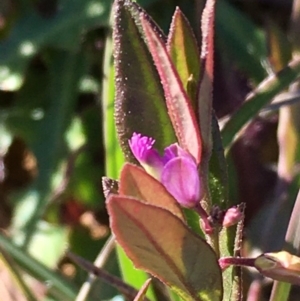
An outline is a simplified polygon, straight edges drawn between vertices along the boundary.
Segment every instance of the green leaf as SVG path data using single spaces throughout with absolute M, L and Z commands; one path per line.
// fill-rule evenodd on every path
M 215 11 L 215 0 L 208 0 L 203 11 L 201 23 L 202 39 L 201 55 L 202 65 L 202 76 L 198 93 L 198 112 L 202 142 L 202 169 L 205 177 L 208 172 L 207 167 L 212 148 L 212 136 L 211 125 L 212 121 L 213 79 L 214 57 L 214 33 Z
M 13 287 L 15 298 L 19 298 L 16 296 L 20 295 L 24 296 L 26 301 L 38 301 L 36 297 L 33 293 L 32 291 L 27 284 L 26 281 L 23 276 L 23 271 L 20 270 L 16 263 L 11 260 L 11 258 L 2 252 L 0 255 L 0 262 L 2 271 L 5 271 L 7 281 L 9 281 L 11 287 Z M 1 295 L 7 295 L 6 290 L 8 293 L 9 289 L 8 288 L 4 289 L 3 287 Z
M 144 41 L 131 13 L 131 8 L 127 6 L 122 0 L 116 2 L 114 33 L 114 46 L 116 77 L 115 82 L 116 86 L 115 109 L 115 113 L 116 125 L 122 149 L 125 154 L 127 161 L 136 162 L 129 148 L 128 141 L 134 132 L 138 132 L 144 135 L 155 138 L 157 148 L 161 151 L 167 146 L 177 141 L 168 115 L 160 80 Z
M 148 288 L 150 284 L 152 279 L 151 278 L 147 280 L 146 281 L 142 287 L 141 288 L 138 294 L 133 301 L 144 301 L 144 298 Z
M 277 73 L 268 77 L 250 94 L 248 96 L 243 104 L 238 111 L 233 114 L 231 118 L 226 124 L 222 131 L 223 143 L 224 148 L 226 149 L 230 148 L 235 139 L 239 136 L 241 129 L 258 113 L 261 108 L 267 104 L 281 91 L 286 88 L 297 79 L 300 75 L 300 59 L 295 59 L 289 63 L 286 67 Z
M 196 118 L 192 108 L 191 102 L 186 93 L 183 87 L 183 85 L 167 51 L 165 44 L 153 29 L 143 14 L 141 17 L 142 24 L 149 48 L 161 80 L 163 87 L 167 104 L 170 117 L 180 145 L 187 150 L 193 155 L 198 164 L 201 159 L 201 152 L 202 146 L 201 139 Z
M 133 198 L 117 196 L 111 196 L 107 201 L 107 205 L 110 216 L 111 227 L 115 235 L 118 242 L 122 246 L 137 268 L 143 269 L 152 274 L 168 285 L 173 289 L 186 301 L 218 301 L 222 300 L 222 278 L 216 255 L 209 245 L 201 238 L 195 234 L 179 219 L 167 210 L 151 205 L 143 203 Z
M 53 292 L 53 295 L 58 299 L 69 301 L 74 300 L 76 296 L 77 288 L 70 283 L 63 277 L 56 272 L 54 272 L 47 268 L 47 267 L 36 260 L 18 246 L 14 244 L 6 237 L 0 232 L 0 245 L 1 249 L 5 250 L 20 266 L 24 270 L 32 276 L 41 281 L 51 283 L 51 286 L 57 290 L 57 292 Z
M 226 163 L 222 141 L 218 121 L 215 115 L 213 113 L 212 128 L 213 145 L 212 154 L 209 163 L 209 185 L 212 203 L 217 205 L 224 209 L 229 208 L 230 205 L 228 201 L 228 180 L 227 161 Z
M 78 90 L 79 81 L 84 71 L 85 61 L 83 53 L 71 53 L 64 51 L 53 51 L 51 54 L 51 64 L 49 64 L 48 84 L 47 95 L 45 99 L 47 103 L 47 109 L 44 113 L 44 117 L 39 122 L 39 126 L 36 126 L 36 132 L 30 144 L 32 150 L 37 160 L 39 168 L 39 173 L 36 180 L 18 204 L 14 213 L 14 221 L 23 221 L 18 225 L 14 222 L 13 226 L 16 230 L 20 230 L 25 234 L 25 238 L 22 244 L 27 247 L 33 235 L 38 222 L 43 215 L 47 207 L 52 188 L 53 174 L 57 167 L 58 161 L 64 153 L 65 144 L 64 135 L 71 121 L 71 117 L 75 109 Z M 23 218 L 24 212 L 22 209 L 23 205 L 27 208 L 26 213 L 26 218 Z
M 278 71 L 285 67 L 285 66 L 292 58 L 292 48 L 287 36 L 272 20 L 268 20 L 267 25 L 267 38 L 269 54 L 269 59 L 272 66 L 275 71 Z
M 233 253 L 233 249 L 235 234 L 236 227 L 232 227 L 228 228 L 223 228 L 220 233 L 219 235 L 220 247 L 220 257 L 229 257 L 234 255 Z M 234 285 L 234 276 L 235 274 L 234 267 L 231 266 L 225 270 L 222 274 L 223 280 L 223 286 L 224 290 L 223 301 L 233 301 L 232 297 Z
M 123 167 L 120 178 L 120 186 L 119 193 L 120 195 L 131 196 L 145 203 L 158 206 L 169 211 L 183 221 L 185 220 L 181 209 L 178 203 L 171 195 L 161 183 L 155 179 L 142 169 L 134 165 L 127 163 Z
M 194 110 L 196 107 L 196 99 L 197 85 L 199 81 L 200 69 L 200 53 L 195 36 L 190 25 L 188 21 L 179 8 L 177 7 L 173 16 L 168 37 L 167 45 L 167 49 L 171 59 L 177 71 L 185 90 L 189 96 L 193 104 Z

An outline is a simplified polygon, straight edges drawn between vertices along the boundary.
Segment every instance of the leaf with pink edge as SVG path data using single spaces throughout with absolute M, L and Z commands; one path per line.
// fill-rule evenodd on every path
M 115 4 L 115 11 L 113 32 L 115 61 L 114 61 L 116 73 L 115 80 L 116 89 L 115 104 L 115 118 L 116 126 L 121 147 L 124 153 L 127 161 L 136 162 L 136 161 L 129 148 L 128 141 L 134 132 L 138 129 L 141 134 L 156 138 L 156 147 L 161 151 L 170 144 L 176 142 L 176 138 L 168 113 L 164 95 L 159 76 L 153 62 L 144 40 L 140 31 L 140 25 L 137 24 L 137 14 L 139 15 L 138 5 L 127 1 L 118 0 Z M 158 32 L 158 28 L 149 21 L 155 29 L 152 29 Z
M 151 54 L 160 77 L 163 87 L 169 113 L 176 135 L 181 146 L 190 152 L 199 164 L 201 157 L 202 145 L 196 117 L 193 111 L 190 99 L 188 97 L 183 87 L 183 85 L 167 51 L 166 46 L 157 34 L 152 28 L 150 24 L 142 13 L 141 16 L 141 21 Z
M 204 240 L 190 230 L 182 221 L 169 211 L 152 205 L 143 203 L 133 198 L 113 195 L 107 199 L 107 206 L 110 217 L 110 225 L 118 243 L 123 247 L 126 253 L 137 268 L 145 270 L 165 283 L 186 301 L 221 301 L 223 289 L 221 272 L 215 252 L 211 248 Z
M 185 220 L 183 213 L 178 203 L 160 182 L 155 179 L 145 171 L 137 166 L 126 162 L 121 172 L 120 181 L 120 185 L 119 194 L 122 195 L 131 196 L 136 198 L 143 202 L 160 207 L 169 211 L 179 218 L 183 221 Z
M 199 81 L 200 71 L 200 53 L 195 36 L 189 22 L 178 7 L 177 7 L 173 16 L 168 37 L 167 45 L 167 49 L 171 59 L 178 73 L 185 90 L 190 98 L 195 111 L 196 107 L 197 87 Z
M 202 76 L 200 85 L 198 93 L 198 111 L 199 119 L 202 141 L 202 150 L 204 173 L 208 172 L 207 171 L 208 166 L 208 161 L 211 154 L 212 146 L 212 132 L 211 128 L 212 120 L 212 111 L 213 89 L 213 79 L 214 57 L 214 31 L 215 9 L 215 0 L 207 0 L 202 16 L 201 26 L 202 34 L 202 42 L 201 55 L 202 67 L 201 65 Z

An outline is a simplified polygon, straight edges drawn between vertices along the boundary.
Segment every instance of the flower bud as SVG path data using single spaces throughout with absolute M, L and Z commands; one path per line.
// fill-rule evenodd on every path
M 228 227 L 232 226 L 236 224 L 240 221 L 244 219 L 244 214 L 240 207 L 238 206 L 234 207 L 232 207 L 227 210 L 224 216 L 223 223 L 222 222 L 223 227 Z

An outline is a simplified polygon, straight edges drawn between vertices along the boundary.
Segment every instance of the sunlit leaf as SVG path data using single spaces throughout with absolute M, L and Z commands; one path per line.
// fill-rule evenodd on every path
M 213 82 L 214 54 L 214 32 L 215 10 L 215 0 L 207 0 L 202 16 L 201 24 L 202 36 L 201 54 L 202 68 L 201 80 L 198 95 L 198 112 L 202 142 L 202 155 L 203 159 L 202 166 L 204 169 L 203 173 L 206 174 L 208 161 L 211 154 L 212 146 L 212 133 L 211 129 L 212 117 Z
M 296 59 L 291 62 L 283 69 L 277 73 L 268 77 L 250 94 L 248 96 L 243 104 L 233 115 L 222 130 L 223 146 L 228 149 L 232 144 L 235 138 L 237 138 L 240 133 L 241 129 L 253 118 L 254 118 L 261 108 L 267 104 L 281 91 L 286 88 L 291 84 L 299 77 L 300 73 L 300 59 Z
M 153 64 L 152 59 L 134 19 L 131 14 L 129 7 L 120 0 L 116 2 L 114 33 L 116 80 L 115 78 L 116 88 L 115 113 L 117 130 L 122 149 L 126 156 L 127 161 L 136 162 L 129 148 L 128 141 L 134 132 L 138 131 L 144 135 L 155 138 L 157 148 L 161 151 L 168 145 L 176 141 L 173 129 L 168 115 L 163 92 L 158 74 Z
M 118 196 L 110 196 L 107 202 L 107 205 L 110 216 L 110 224 L 118 243 L 122 246 L 137 268 L 143 269 L 157 277 L 168 285 L 173 289 L 186 301 L 220 301 L 222 298 L 222 279 L 220 270 L 215 253 L 207 243 L 201 238 L 195 234 L 178 218 L 167 210 L 151 205 L 143 203 L 133 198 Z
M 185 90 L 189 96 L 193 104 L 194 109 L 197 107 L 196 102 L 196 98 L 197 86 L 199 81 L 200 69 L 200 51 L 198 47 L 196 38 L 188 21 L 179 8 L 176 8 L 175 12 L 173 16 L 168 37 L 167 45 L 167 49 L 171 59 L 177 71 L 182 83 Z
M 170 117 L 180 145 L 191 153 L 199 164 L 201 157 L 201 152 L 202 146 L 201 139 L 195 115 L 192 109 L 192 104 L 185 91 L 183 85 L 167 51 L 165 44 L 152 28 L 151 25 L 143 15 L 141 15 L 142 25 L 145 33 L 149 48 L 159 74 L 163 86 Z
M 74 285 L 63 277 L 57 272 L 51 270 L 32 257 L 26 252 L 22 251 L 18 246 L 14 244 L 6 237 L 2 234 L 0 234 L 0 243 L 1 249 L 5 250 L 18 264 L 22 269 L 40 281 L 45 282 L 51 283 L 52 287 L 55 289 L 52 295 L 67 301 L 71 301 L 76 297 L 77 289 Z
M 183 221 L 184 221 L 184 217 L 181 209 L 178 203 L 171 195 L 162 184 L 155 179 L 142 169 L 134 165 L 128 163 L 124 165 L 124 166 L 121 172 L 120 181 L 120 187 L 119 192 L 121 195 L 130 196 L 134 197 L 148 204 L 152 204 L 170 211 L 171 212 Z
M 209 164 L 209 186 L 211 195 L 212 203 L 218 205 L 223 208 L 229 208 L 228 199 L 228 178 L 227 163 L 225 159 L 224 150 L 222 145 L 222 141 L 219 127 L 218 122 L 215 115 L 213 117 L 212 124 L 212 128 L 213 146 L 212 153 Z
M 135 298 L 134 301 L 144 301 L 144 298 L 147 290 L 151 282 L 151 278 L 147 280 L 141 288 L 138 294 Z

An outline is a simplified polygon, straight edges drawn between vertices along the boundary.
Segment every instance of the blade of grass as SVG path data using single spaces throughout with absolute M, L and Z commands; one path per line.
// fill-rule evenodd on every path
M 71 301 L 75 299 L 77 289 L 63 277 L 57 273 L 52 271 L 42 264 L 40 263 L 24 251 L 14 244 L 2 233 L 0 233 L 0 247 L 6 251 L 19 265 L 21 268 L 35 278 L 43 282 L 51 283 L 52 286 L 57 289 L 64 298 L 63 300 L 67 300 Z
M 115 246 L 115 240 L 113 236 L 110 236 L 107 241 L 103 248 L 101 250 L 96 259 L 94 263 L 94 266 L 98 268 L 102 268 L 106 262 L 109 256 L 113 250 Z M 87 300 L 88 295 L 96 279 L 94 274 L 90 273 L 87 279 L 83 284 L 75 300 L 76 301 L 83 301 Z
M 76 98 L 78 91 L 78 84 L 83 72 L 83 57 L 82 53 L 72 53 L 64 51 L 58 51 L 53 53 L 53 62 L 49 67 L 49 90 L 48 109 L 43 120 L 41 120 L 38 135 L 32 145 L 39 167 L 39 175 L 31 190 L 31 194 L 35 196 L 29 200 L 36 203 L 31 207 L 31 211 L 27 213 L 27 217 L 25 221 L 23 220 L 19 226 L 17 221 L 21 221 L 24 214 L 22 204 L 16 209 L 14 222 L 14 226 L 23 230 L 26 237 L 22 243 L 24 247 L 28 247 L 35 231 L 37 224 L 43 215 L 47 207 L 52 187 L 52 176 L 55 171 L 60 154 L 64 144 L 64 133 L 71 119 L 76 103 Z M 29 201 L 28 198 L 24 198 L 23 203 Z
M 29 301 L 38 301 L 36 297 L 35 297 L 33 293 L 27 285 L 22 276 L 18 268 L 13 260 L 7 256 L 6 252 L 1 249 L 0 259 L 8 270 L 10 275 L 13 279 L 13 283 L 16 284 L 16 288 L 20 290 L 26 298 Z
M 231 118 L 224 127 L 222 131 L 223 143 L 224 147 L 227 151 L 232 145 L 236 138 L 238 138 L 243 128 L 261 109 L 264 106 L 268 103 L 281 91 L 286 88 L 297 79 L 300 75 L 300 60 L 299 58 L 292 61 L 283 69 L 279 72 L 266 78 L 251 94 L 249 94 L 244 103 L 239 110 L 235 112 Z

